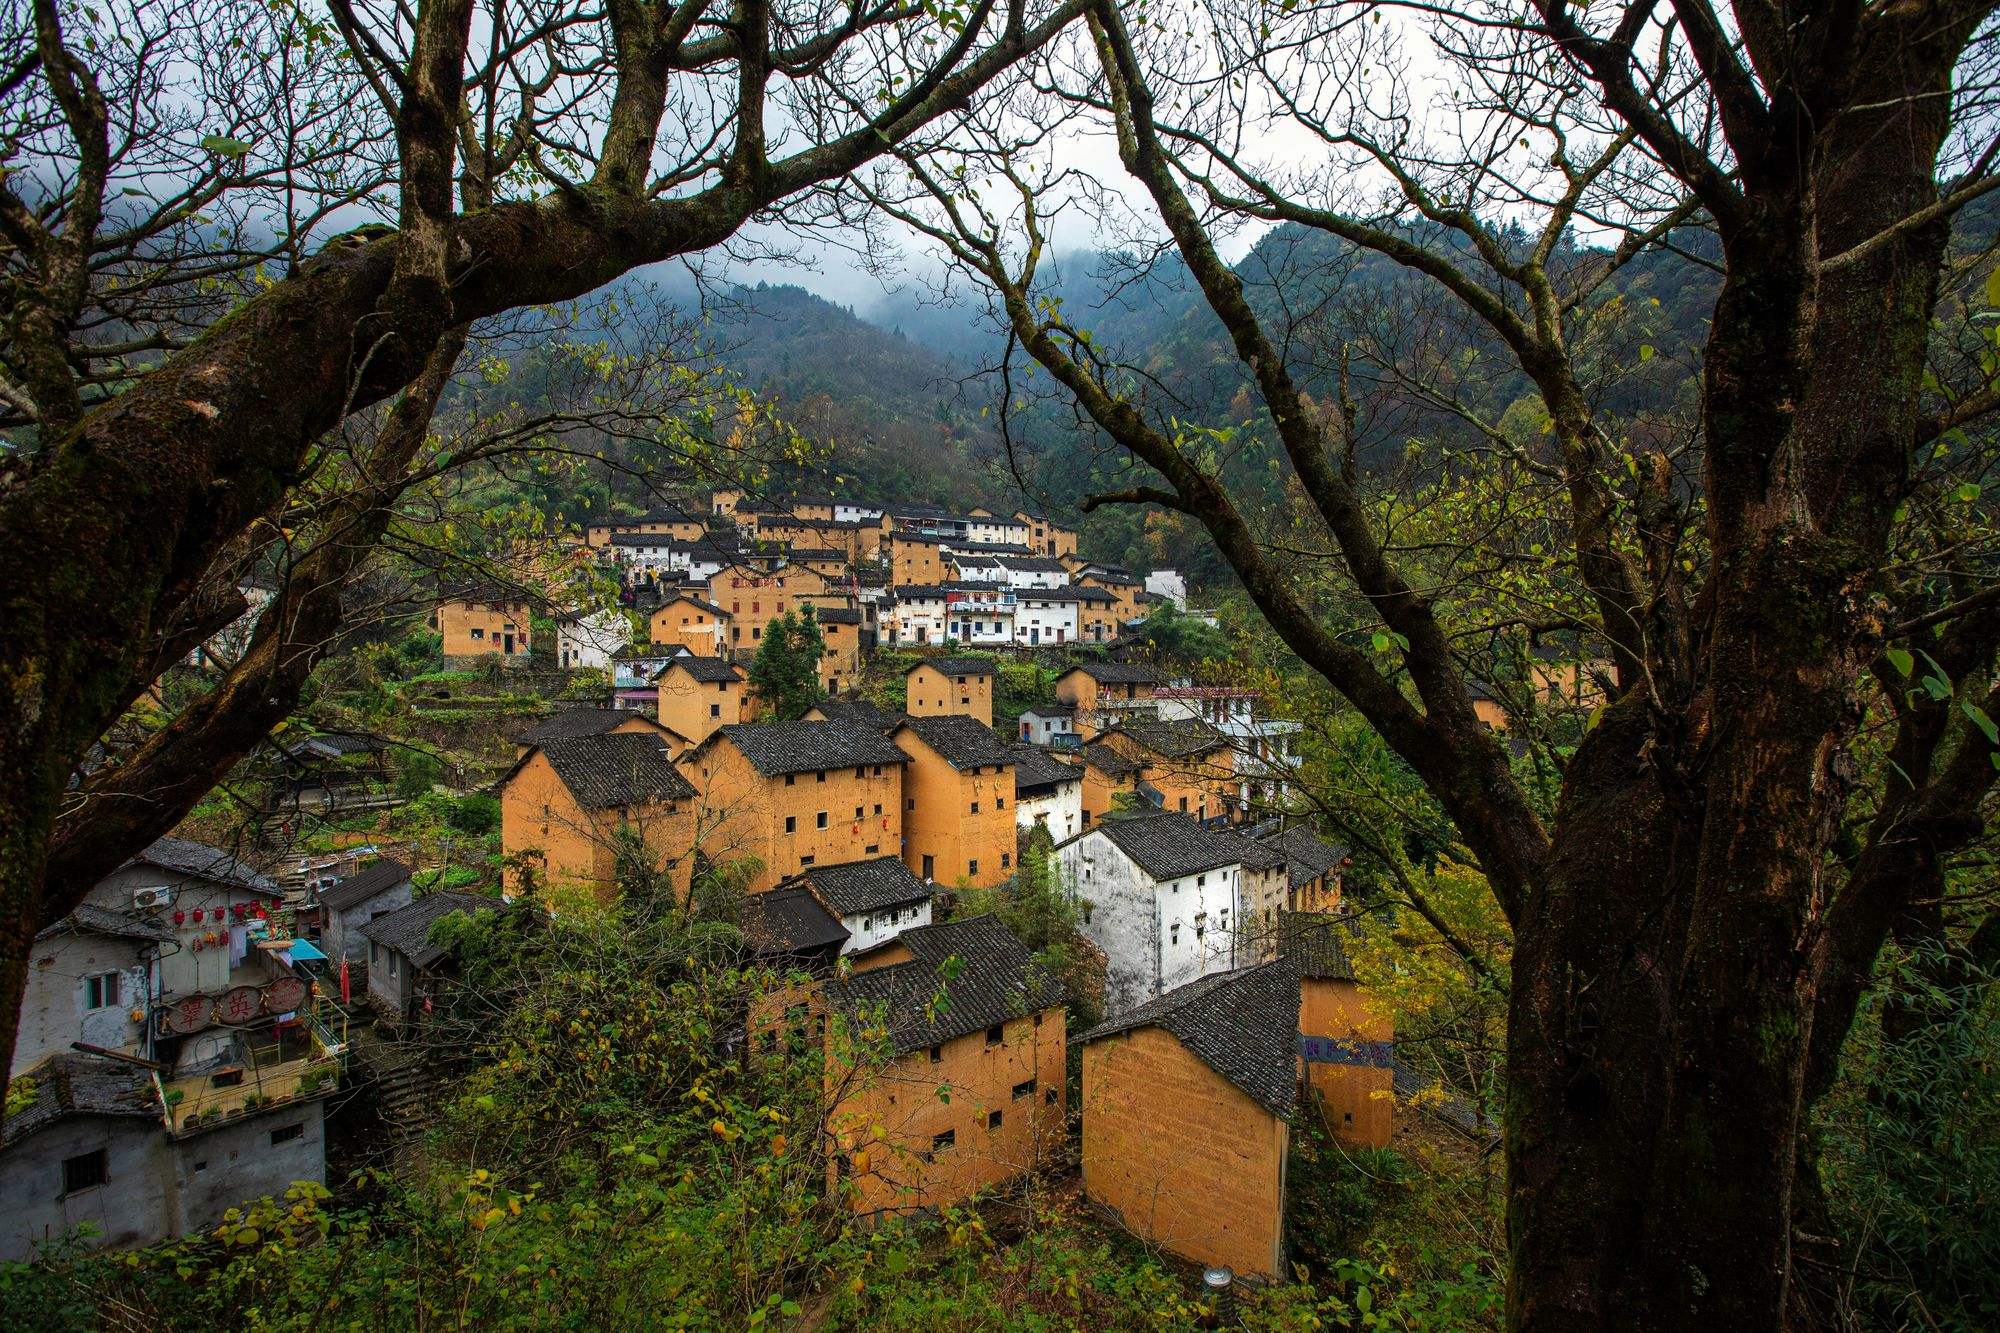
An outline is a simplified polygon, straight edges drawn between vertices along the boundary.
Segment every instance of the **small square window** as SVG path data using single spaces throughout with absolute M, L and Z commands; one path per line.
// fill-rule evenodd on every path
M 929 1059 L 930 1063 L 935 1064 L 942 1062 L 942 1045 L 932 1045 L 929 1049 Z
M 1012 1098 L 1017 1101 L 1027 1098 L 1032 1098 L 1037 1090 L 1037 1080 L 1031 1078 L 1020 1083 L 1015 1084 L 1012 1089 Z
M 1003 1044 L 1004 1038 L 1004 1024 L 997 1024 L 987 1027 L 985 1038 L 986 1045 L 991 1046 Z
M 979 801 L 974 801 L 970 803 L 970 812 L 975 814 L 979 812 Z
M 112 971 L 85 977 L 85 1008 L 92 1010 L 111 1008 L 118 1005 L 120 993 L 120 973 Z
M 914 811 L 916 803 L 914 797 L 906 798 L 906 810 Z
M 1000 859 L 1002 868 L 1007 869 L 1011 867 L 1011 853 L 1002 852 Z
M 827 811 L 821 811 L 816 813 L 816 827 L 820 829 L 824 829 L 828 827 L 829 816 Z
M 711 718 L 719 719 L 721 708 L 719 704 L 710 704 L 709 714 Z
M 872 855 L 879 853 L 880 843 L 873 843 L 867 845 L 864 850 L 866 854 Z
M 784 821 L 786 833 L 792 833 L 796 831 L 796 816 L 786 816 Z
M 955 1146 L 955 1131 L 948 1130 L 933 1136 L 932 1152 L 937 1152 L 949 1150 Z
M 997 1109 L 988 1113 L 987 1122 L 987 1127 L 989 1131 L 1001 1128 L 1003 1121 L 1003 1113 Z
M 272 1146 L 304 1138 L 305 1128 L 303 1122 L 299 1122 L 270 1131 L 270 1142 Z
M 104 1185 L 108 1180 L 108 1161 L 106 1151 L 100 1148 L 90 1152 L 67 1158 L 62 1162 L 63 1193 L 67 1195 Z
M 1058 1102 L 1060 1088 L 1052 1086 L 1045 1090 L 1044 1098 L 1046 1103 L 1052 1105 Z
M 977 859 L 968 859 L 968 876 L 975 876 L 979 873 Z
M 878 802 L 873 805 L 873 815 L 878 816 L 882 815 L 883 811 L 883 805 Z
M 858 805 L 855 808 L 854 816 L 857 821 L 865 817 L 864 807 Z
M 1006 799 L 1003 797 L 996 797 L 995 805 L 997 809 L 1005 810 L 1006 806 Z
M 786 774 L 784 780 L 786 786 L 795 785 L 797 774 Z
M 812 866 L 816 861 L 816 857 L 812 855 L 805 855 L 800 857 L 800 863 L 801 867 L 805 867 Z

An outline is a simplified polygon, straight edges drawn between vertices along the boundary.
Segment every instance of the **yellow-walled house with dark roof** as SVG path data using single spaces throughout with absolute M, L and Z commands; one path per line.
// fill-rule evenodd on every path
M 744 670 L 726 658 L 710 656 L 684 656 L 670 660 L 656 677 L 658 717 L 661 723 L 686 739 L 684 749 L 699 745 L 718 729 L 753 719 L 756 710 Z
M 747 892 L 762 892 L 812 866 L 901 853 L 903 770 L 909 757 L 878 730 L 838 722 L 800 721 L 738 724 L 717 729 L 683 759 L 682 768 L 702 794 L 702 851 L 717 864 L 753 858 L 758 865 L 746 884 Z
M 542 741 L 526 753 L 500 782 L 503 851 L 509 892 L 533 892 L 558 907 L 568 895 L 579 893 L 607 902 L 615 893 L 618 849 L 623 836 L 639 839 L 655 869 L 667 868 L 677 890 L 685 896 L 690 882 L 697 829 L 695 789 L 676 767 L 668 739 L 658 734 L 615 732 Z
M 989 727 L 992 721 L 994 665 L 990 660 L 976 657 L 938 657 L 919 662 L 905 672 L 905 711 L 912 716 L 956 715 L 970 717 Z
M 1007 745 L 989 727 L 967 716 L 910 717 L 889 736 L 910 759 L 904 773 L 903 860 L 918 877 L 948 885 L 995 886 L 1011 876 L 1018 837 L 1012 805 L 1015 794 L 1014 758 Z

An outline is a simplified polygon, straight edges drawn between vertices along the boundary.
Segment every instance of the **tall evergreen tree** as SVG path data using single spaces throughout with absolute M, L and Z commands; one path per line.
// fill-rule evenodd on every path
M 825 647 L 824 635 L 811 614 L 787 615 L 779 617 L 768 626 L 749 673 L 750 686 L 772 720 L 797 720 L 824 694 L 819 685 L 818 666 Z

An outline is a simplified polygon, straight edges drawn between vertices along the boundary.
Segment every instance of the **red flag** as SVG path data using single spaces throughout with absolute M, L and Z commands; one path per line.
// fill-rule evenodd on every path
M 340 989 L 343 1005 L 351 1003 L 351 986 L 349 968 L 349 960 L 343 956 L 340 966 Z

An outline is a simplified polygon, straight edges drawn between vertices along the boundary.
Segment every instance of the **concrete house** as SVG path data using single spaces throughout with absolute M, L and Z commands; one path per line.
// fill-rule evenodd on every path
M 931 924 L 935 886 L 919 880 L 897 856 L 883 856 L 868 860 L 809 868 L 776 889 L 805 888 L 834 915 L 847 935 L 839 953 L 862 955 L 897 938 L 905 930 Z
M 1014 762 L 1015 786 L 1015 824 L 1023 833 L 1039 825 L 1058 843 L 1082 831 L 1082 794 L 1084 775 L 1082 768 L 1057 760 L 1046 751 L 1032 745 L 1018 744 L 1007 747 Z
M 985 724 L 968 716 L 912 716 L 889 736 L 908 756 L 903 785 L 903 860 L 923 880 L 983 887 L 995 886 L 1011 875 L 1017 839 L 1014 813 L 1008 808 L 1015 795 L 1014 758 L 1005 742 Z
M 1317 1096 L 1329 1128 L 1344 1142 L 1365 1147 L 1387 1147 L 1393 1128 L 1393 1020 L 1358 984 L 1343 945 L 1351 920 L 1326 913 L 1285 912 L 1279 917 L 1278 953 L 1300 975 L 1300 1055 L 1305 1085 Z
M 720 727 L 734 725 L 754 717 L 756 710 L 744 670 L 724 657 L 690 656 L 674 659 L 663 669 L 656 683 L 660 723 L 684 739 L 680 750 L 699 744 Z
M 628 648 L 631 637 L 631 623 L 621 610 L 603 609 L 580 615 L 557 617 L 557 663 L 560 668 L 576 670 L 609 670 L 612 657 Z
M 876 730 L 837 722 L 742 723 L 718 729 L 687 755 L 682 765 L 702 794 L 701 849 L 717 864 L 753 857 L 759 867 L 746 886 L 749 892 L 762 892 L 812 866 L 899 853 L 902 845 L 902 770 L 908 755 Z
M 889 642 L 899 646 L 913 646 L 944 643 L 948 640 L 950 594 L 941 585 L 926 586 L 899 584 L 892 588 L 887 608 L 882 612 L 882 631 Z
M 1073 749 L 1081 744 L 1081 737 L 1076 728 L 1073 708 L 1064 704 L 1033 706 L 1023 711 L 1019 718 L 1019 740 L 1024 743 L 1039 746 L 1063 747 Z
M 521 758 L 499 783 L 502 812 L 502 843 L 512 893 L 536 892 L 547 899 L 578 891 L 605 901 L 614 893 L 620 837 L 628 833 L 640 839 L 656 866 L 670 868 L 675 884 L 684 894 L 690 884 L 696 831 L 696 791 L 675 765 L 673 749 L 662 735 L 638 732 L 612 733 L 548 740 Z
M 994 666 L 990 660 L 976 657 L 940 657 L 917 663 L 906 671 L 906 712 L 913 717 L 956 715 L 972 718 L 987 727 L 991 727 Z
M 406 1022 L 420 1012 L 450 973 L 449 951 L 429 939 L 432 925 L 453 912 L 477 913 L 502 908 L 499 900 L 485 895 L 436 891 L 360 928 L 369 945 L 369 1002 L 377 1012 L 396 1022 Z
M 1105 1013 L 1117 1016 L 1190 981 L 1257 961 L 1268 945 L 1257 920 L 1269 904 L 1259 894 L 1283 883 L 1283 861 L 1266 848 L 1227 830 L 1211 828 L 1175 811 L 1107 820 L 1057 847 L 1058 859 L 1081 904 L 1084 934 L 1106 955 Z
M 830 1004 L 846 1019 L 831 1034 L 828 1069 L 829 1084 L 848 1088 L 828 1119 L 839 1149 L 829 1175 L 851 1188 L 850 1206 L 860 1214 L 941 1208 L 1012 1179 L 1061 1151 L 1064 1140 L 1065 997 L 1062 986 L 995 917 L 988 915 L 905 930 L 886 951 L 900 951 L 901 960 L 828 983 Z M 887 1057 L 854 1073 L 856 1051 L 841 1035 L 879 1026 L 886 1032 Z
M 1275 1280 L 1286 1274 L 1284 1185 L 1291 1119 L 1296 1108 L 1300 991 L 1296 973 L 1283 962 L 1209 976 L 1183 985 L 1082 1035 L 1083 1192 L 1135 1234 L 1199 1265 L 1227 1267 L 1242 1275 Z
M 184 839 L 162 838 L 93 887 L 86 896 L 87 904 L 171 930 L 173 938 L 158 948 L 159 1000 L 170 1007 L 179 998 L 219 995 L 238 987 L 257 987 L 272 979 L 270 962 L 255 946 L 265 935 L 270 915 L 282 905 L 283 895 L 274 883 L 226 851 Z
M 27 1072 L 32 1092 L 0 1129 L 0 1197 L 8 1204 L 0 1218 L 0 1261 L 31 1259 L 36 1245 L 93 1223 L 98 1248 L 127 1248 L 214 1229 L 227 1209 L 261 1196 L 281 1197 L 295 1180 L 324 1184 L 323 1090 L 293 1094 L 278 1105 L 178 1131 L 169 1128 L 151 1073 L 139 1065 L 81 1054 L 52 1055 Z
M 69 1052 L 73 1041 L 136 1054 L 145 1049 L 145 1020 L 158 996 L 157 953 L 175 937 L 168 926 L 87 903 L 38 932 L 31 949 L 11 1071 L 14 1076 L 52 1056 Z
M 367 942 L 360 933 L 361 928 L 375 919 L 407 906 L 414 895 L 411 866 L 387 857 L 325 889 L 316 896 L 323 915 L 319 947 L 337 965 L 342 958 L 354 963 L 365 963 L 368 951 Z

